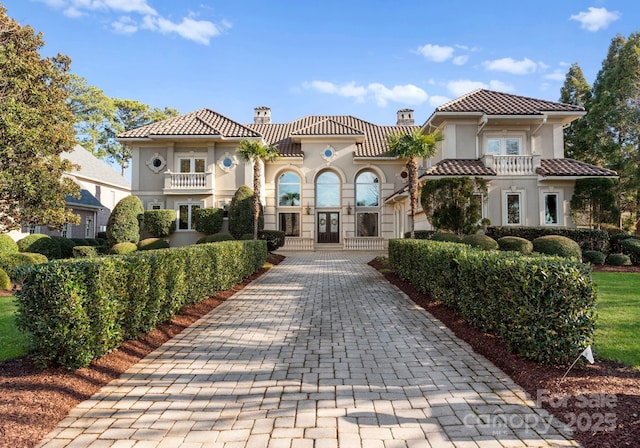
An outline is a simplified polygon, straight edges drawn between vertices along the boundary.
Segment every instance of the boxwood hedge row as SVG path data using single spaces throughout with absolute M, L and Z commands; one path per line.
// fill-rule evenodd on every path
M 485 234 L 497 240 L 498 239 L 505 236 L 514 236 L 523 238 L 532 241 L 537 238 L 549 235 L 560 235 L 571 239 L 577 242 L 580 246 L 582 250 L 596 250 L 602 252 L 607 252 L 609 245 L 609 234 L 604 230 L 574 228 L 552 227 L 523 227 L 501 226 L 492 226 L 487 228 Z
M 222 243 L 191 246 L 169 250 L 147 251 L 118 256 L 55 261 L 34 267 L 23 280 L 22 289 L 16 294 L 19 305 L 18 325 L 31 335 L 32 355 L 37 364 L 43 367 L 58 364 L 71 369 L 88 365 L 91 361 L 118 347 L 122 342 L 154 329 L 158 324 L 170 319 L 185 305 L 199 302 L 218 291 L 227 289 L 259 269 L 263 265 L 267 254 L 265 241 L 230 241 Z
M 594 306 L 596 295 L 589 269 L 577 260 L 542 255 L 527 256 L 512 252 L 482 251 L 464 245 L 420 240 L 391 240 L 389 244 L 390 264 L 402 278 L 410 282 L 420 290 L 431 294 L 433 298 L 459 311 L 468 323 L 480 329 L 497 335 L 503 339 L 510 349 L 529 359 L 548 364 L 558 364 L 573 360 L 592 340 L 594 329 Z

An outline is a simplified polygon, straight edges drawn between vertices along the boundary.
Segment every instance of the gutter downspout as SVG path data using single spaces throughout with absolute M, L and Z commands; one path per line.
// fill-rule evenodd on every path
M 476 159 L 480 158 L 479 157 L 479 134 L 480 134 L 487 123 L 488 122 L 488 118 L 486 114 L 484 115 L 483 115 L 478 126 L 478 129 L 476 133 Z

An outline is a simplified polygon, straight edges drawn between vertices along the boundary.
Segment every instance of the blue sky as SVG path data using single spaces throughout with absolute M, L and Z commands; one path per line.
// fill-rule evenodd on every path
M 417 123 L 424 123 L 437 105 L 480 87 L 556 101 L 570 63 L 579 62 L 589 83 L 593 83 L 611 40 L 617 33 L 626 37 L 640 29 L 640 2 L 629 0 L 561 0 L 515 1 L 351 0 L 312 2 L 301 0 L 245 0 L 223 1 L 201 0 L 1 0 L 11 17 L 44 33 L 46 55 L 64 53 L 72 58 L 72 71 L 113 97 L 134 99 L 157 107 L 172 106 L 183 114 L 206 106 L 242 123 L 252 122 L 254 106 L 270 106 L 273 122 L 286 122 L 307 115 L 336 114 L 353 115 L 377 124 L 394 125 L 398 108 L 414 108 Z

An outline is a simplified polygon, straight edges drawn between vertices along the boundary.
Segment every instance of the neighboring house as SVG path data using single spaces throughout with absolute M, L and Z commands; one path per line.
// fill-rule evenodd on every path
M 279 147 L 280 159 L 265 164 L 264 179 L 265 228 L 283 230 L 287 236 L 285 249 L 383 249 L 388 239 L 402 237 L 408 226 L 405 161 L 388 155 L 387 135 L 415 129 L 413 109 L 398 110 L 396 126 L 379 126 L 351 116 L 309 116 L 287 123 L 271 123 L 271 109 L 259 106 L 254 112 L 254 124 L 242 125 L 210 109 L 203 109 L 126 132 L 118 136 L 118 140 L 132 148 L 132 194 L 139 196 L 146 209 L 175 209 L 178 222 L 177 231 L 171 238 L 172 246 L 190 244 L 201 236 L 193 230 L 193 210 L 202 207 L 227 207 L 239 185 L 252 185 L 252 165 L 241 161 L 235 153 L 241 139 L 254 139 Z M 478 90 L 437 108 L 422 128 L 426 133 L 440 128 L 445 137 L 435 158 L 424 162 L 421 179 L 449 176 L 478 176 L 489 180 L 489 193 L 483 200 L 483 213 L 495 225 L 572 225 L 568 210 L 575 180 L 580 177 L 615 176 L 614 172 L 564 158 L 562 128 L 585 113 L 580 107 L 483 90 Z M 417 228 L 430 228 L 422 212 Z
M 69 196 L 66 200 L 67 206 L 80 216 L 80 223 L 76 225 L 66 224 L 61 231 L 49 229 L 46 225 L 23 227 L 20 234 L 16 233 L 18 239 L 30 233 L 42 233 L 52 235 L 59 235 L 71 238 L 95 238 L 98 232 L 106 230 L 106 223 L 113 207 L 123 198 L 131 194 L 131 189 L 129 181 L 118 173 L 112 166 L 97 158 L 81 146 L 77 144 L 72 152 L 62 154 L 61 157 L 68 160 L 79 168 L 67 174 L 81 187 L 80 198 Z

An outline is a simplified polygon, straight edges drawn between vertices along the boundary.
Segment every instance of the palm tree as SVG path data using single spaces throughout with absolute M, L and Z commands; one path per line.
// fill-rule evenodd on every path
M 278 157 L 278 152 L 276 146 L 267 145 L 255 140 L 242 140 L 238 149 L 238 153 L 242 159 L 248 162 L 253 162 L 253 175 L 254 185 L 253 189 L 254 217 L 254 240 L 258 240 L 258 227 L 260 211 L 260 206 L 262 167 L 262 160 L 273 161 Z
M 410 203 L 410 220 L 411 238 L 415 239 L 415 214 L 417 206 L 417 196 L 419 184 L 418 177 L 418 158 L 429 158 L 434 156 L 436 152 L 436 144 L 444 139 L 442 135 L 438 130 L 428 134 L 423 134 L 421 129 L 416 128 L 409 133 L 399 133 L 391 134 L 386 138 L 390 149 L 390 154 L 407 160 L 406 167 L 408 174 L 408 183 Z

